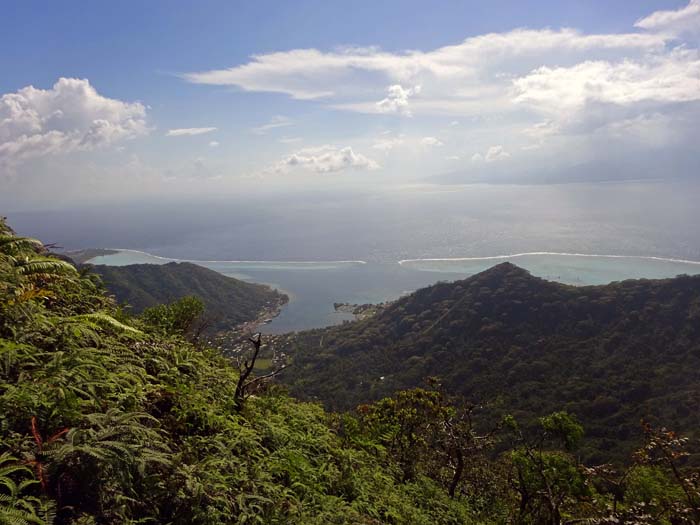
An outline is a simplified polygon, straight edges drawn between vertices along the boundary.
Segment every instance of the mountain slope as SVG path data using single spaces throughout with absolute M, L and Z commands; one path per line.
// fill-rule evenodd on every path
M 255 396 L 237 400 L 239 371 L 215 349 L 190 344 L 177 335 L 165 335 L 143 320 L 119 311 L 92 278 L 64 261 L 50 256 L 38 241 L 15 236 L 0 217 L 0 524 L 88 525 L 93 524 L 231 525 L 244 523 L 370 525 L 421 525 L 471 523 L 472 512 L 466 498 L 451 498 L 438 482 L 424 477 L 406 483 L 398 478 L 395 460 L 354 445 L 339 436 L 329 415 L 316 405 L 298 403 L 258 382 Z
M 249 283 L 223 275 L 210 269 L 186 262 L 172 262 L 164 265 L 142 264 L 122 266 L 112 266 L 96 265 L 91 267 L 94 272 L 100 275 L 108 291 L 116 296 L 117 302 L 129 304 L 135 313 L 140 313 L 146 308 L 159 304 L 168 303 L 189 295 L 194 295 L 202 299 L 206 308 L 206 315 L 213 320 L 213 329 L 218 330 L 228 329 L 238 324 L 256 319 L 264 312 L 273 310 L 287 301 L 287 296 L 264 285 Z
M 329 408 L 342 409 L 385 396 L 399 389 L 421 385 L 428 376 L 438 376 L 448 390 L 527 419 L 562 407 L 581 418 L 600 460 L 630 449 L 628 440 L 638 434 L 639 421 L 643 416 L 680 430 L 695 431 L 700 425 L 700 416 L 696 409 L 700 396 L 700 277 L 682 276 L 674 279 L 626 281 L 603 286 L 575 287 L 544 281 L 507 262 L 473 277 L 452 283 L 439 283 L 401 299 L 370 319 L 300 334 L 293 343 L 293 365 L 286 376 L 293 394 L 323 401 Z

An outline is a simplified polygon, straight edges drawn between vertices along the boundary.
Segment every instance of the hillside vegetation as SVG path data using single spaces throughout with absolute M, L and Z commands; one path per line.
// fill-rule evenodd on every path
M 464 524 L 697 524 L 700 520 L 700 473 L 684 466 L 687 439 L 647 424 L 640 431 L 645 443 L 623 468 L 580 465 L 575 452 L 585 433 L 579 422 L 564 411 L 542 416 L 528 431 L 509 415 L 488 431 L 477 432 L 472 423 L 478 408 L 450 397 L 436 381 L 427 388 L 403 391 L 347 414 L 328 414 L 318 405 L 294 401 L 259 376 L 242 384 L 238 369 L 215 350 L 186 342 L 179 329 L 194 300 L 186 297 L 171 308 L 179 313 L 178 323 L 169 323 L 169 310 L 141 317 L 128 316 L 103 294 L 96 277 L 48 255 L 37 240 L 17 237 L 0 219 L 0 524 L 112 525 L 153 523 L 162 525 L 269 524 L 459 525 Z
M 449 498 L 436 482 L 422 477 L 405 483 L 396 477 L 393 464 L 379 449 L 351 446 L 334 432 L 331 418 L 319 406 L 296 402 L 277 392 L 259 392 L 242 406 L 235 402 L 238 370 L 215 350 L 191 345 L 176 333 L 168 334 L 138 318 L 125 316 L 103 292 L 92 274 L 81 274 L 67 262 L 46 256 L 38 241 L 16 237 L 0 220 L 0 523 L 114 524 L 141 523 L 184 524 L 267 523 L 469 523 L 467 504 Z
M 287 301 L 287 296 L 265 285 L 249 283 L 223 275 L 210 269 L 186 262 L 172 262 L 164 265 L 140 264 L 121 266 L 91 265 L 91 270 L 100 275 L 107 290 L 114 295 L 118 302 L 129 305 L 135 313 L 141 313 L 147 308 L 160 304 L 172 302 L 187 296 L 194 296 L 200 298 L 204 304 L 211 331 L 227 330 L 242 323 L 252 321 L 260 317 L 263 313 L 272 311 Z
M 524 420 L 562 408 L 576 415 L 587 427 L 587 445 L 584 451 L 586 458 L 597 461 L 625 458 L 637 443 L 639 422 L 643 417 L 699 436 L 700 422 L 700 276 L 660 280 L 633 280 L 602 286 L 574 287 L 542 280 L 507 262 L 468 279 L 431 286 L 401 299 L 366 320 L 299 334 L 292 342 L 293 366 L 285 376 L 294 395 L 321 400 L 331 409 L 345 409 L 392 394 L 398 390 L 422 386 L 427 377 L 438 376 L 447 389 L 477 403 L 487 403 L 496 414 L 511 413 Z

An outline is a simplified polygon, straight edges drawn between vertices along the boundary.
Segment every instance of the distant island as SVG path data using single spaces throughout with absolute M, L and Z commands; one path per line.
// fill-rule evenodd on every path
M 392 303 L 388 301 L 386 302 L 374 304 L 375 303 L 355 304 L 338 302 L 334 303 L 334 310 L 338 312 L 348 313 L 354 315 L 356 320 L 363 320 L 375 315 Z

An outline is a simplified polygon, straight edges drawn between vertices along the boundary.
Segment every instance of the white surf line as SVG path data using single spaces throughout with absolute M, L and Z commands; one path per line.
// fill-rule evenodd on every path
M 428 258 L 405 259 L 397 262 L 400 265 L 413 262 L 433 262 L 448 261 L 446 262 L 498 260 L 515 258 L 527 256 L 547 255 L 556 256 L 599 258 L 652 260 L 662 262 L 669 262 L 694 265 L 700 265 L 700 261 L 689 260 L 673 258 L 667 258 L 655 256 L 625 255 L 599 254 L 568 253 L 556 252 L 525 252 L 516 254 L 478 257 Z
M 210 260 L 182 259 L 159 256 L 144 251 L 122 248 L 105 248 L 105 250 L 109 250 L 121 252 L 126 252 L 142 254 L 153 258 L 166 261 L 179 262 L 206 263 L 245 263 L 250 264 L 254 263 L 265 264 L 291 264 L 300 265 L 305 264 L 309 265 L 318 264 L 352 264 L 367 264 L 367 261 L 357 260 L 333 260 L 311 261 L 288 261 L 256 260 Z

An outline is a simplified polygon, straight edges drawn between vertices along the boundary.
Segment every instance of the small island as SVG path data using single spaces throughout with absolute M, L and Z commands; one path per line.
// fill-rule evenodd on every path
M 356 304 L 341 302 L 335 302 L 333 306 L 336 312 L 348 313 L 354 315 L 356 320 L 361 320 L 370 318 L 380 312 L 393 303 L 393 301 L 387 301 L 387 302 L 373 304 L 375 303 Z

